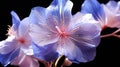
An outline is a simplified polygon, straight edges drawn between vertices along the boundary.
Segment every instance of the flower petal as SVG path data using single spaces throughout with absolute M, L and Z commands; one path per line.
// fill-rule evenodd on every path
M 41 47 L 35 44 L 32 44 L 34 53 L 34 56 L 39 59 L 42 60 L 49 61 L 47 62 L 55 60 L 57 57 L 58 59 L 58 53 L 56 51 L 55 43 L 52 44 L 49 44 L 43 47 Z
M 7 65 L 14 59 L 18 56 L 20 48 L 19 50 L 19 48 L 17 44 L 17 41 L 16 41 L 14 36 L 10 36 L 5 40 L 0 42 L 0 62 L 4 65 L 6 66 Z
M 38 62 L 34 57 L 26 55 L 21 51 L 19 55 L 12 63 L 12 65 L 18 65 L 20 67 L 39 67 L 39 63 Z
M 30 23 L 37 23 L 35 24 L 41 23 L 41 24 L 46 22 L 46 17 L 45 19 L 46 15 L 46 12 L 45 14 L 46 10 L 46 9 L 42 7 L 35 7 L 33 8 L 32 8 L 29 18 Z
M 105 23 L 106 20 L 105 13 L 102 7 L 97 1 L 98 0 L 85 0 L 82 6 L 81 12 L 84 13 L 88 13 L 92 14 L 95 19 L 101 21 L 103 22 L 101 23 Z
M 61 44 L 61 42 L 58 44 L 57 51 L 60 55 L 64 55 L 71 61 L 77 63 L 82 62 L 86 62 L 86 60 L 85 60 L 83 55 L 81 51 L 71 40 L 67 39 L 65 39 L 63 44 L 62 42 Z
M 90 14 L 87 14 L 85 15 L 80 19 L 76 21 L 75 22 L 74 20 L 75 24 L 69 26 L 71 27 L 68 28 L 71 28 L 70 32 L 71 30 L 71 35 L 72 39 L 76 41 L 81 43 L 81 42 L 85 43 L 86 46 L 90 46 L 93 47 L 97 46 L 100 42 L 100 33 L 101 29 L 97 21 L 94 20 Z M 84 19 L 85 18 L 87 19 Z
M 72 15 L 71 12 L 73 5 L 74 4 L 70 1 L 67 1 L 65 6 L 64 7 L 64 16 L 63 14 L 64 18 L 64 22 L 67 26 L 68 24 L 71 20 Z
M 20 23 L 20 20 L 17 14 L 13 11 L 11 13 L 12 17 L 12 21 L 13 25 L 12 25 L 14 30 L 16 31 L 16 29 L 17 31 Z
M 16 48 L 18 47 L 17 44 L 17 42 L 14 36 L 8 36 L 8 38 L 7 39 L 0 42 L 0 54 L 6 54 L 12 51 Z
M 58 26 L 60 22 L 61 25 L 61 23 L 64 24 L 62 23 L 67 24 L 68 24 L 68 23 L 70 20 L 72 15 L 71 14 L 71 10 L 73 6 L 73 3 L 69 0 L 54 0 L 51 4 L 47 9 L 48 10 L 48 14 L 52 14 L 49 16 L 53 15 L 53 17 L 55 17 L 58 22 Z
M 54 43 L 58 40 L 58 38 L 55 33 L 50 32 L 48 29 L 44 28 L 44 26 L 42 26 L 38 25 L 40 26 L 32 24 L 31 26 L 30 35 L 31 36 L 33 41 L 40 46 L 44 46 L 49 44 Z
M 82 43 L 78 42 L 74 42 L 75 44 L 81 51 L 85 60 L 87 60 L 84 62 L 88 62 L 94 60 L 94 59 L 96 55 L 96 47 L 90 47 L 85 45 L 85 43 L 80 42 Z
M 116 10 L 112 10 L 117 8 L 117 2 L 113 1 L 110 1 L 106 4 L 107 8 L 108 6 L 110 10 L 114 11 Z
M 17 48 L 12 51 L 6 54 L 0 54 L 0 61 L 2 64 L 2 65 L 6 66 L 14 60 L 19 54 L 20 49 L 18 48 Z
M 25 47 L 21 47 L 21 50 L 27 55 L 33 55 L 33 51 L 32 46 L 30 43 L 29 46 Z
M 39 25 L 44 27 L 46 30 L 46 28 L 52 31 L 55 31 L 55 23 L 54 22 L 56 21 L 53 22 L 54 17 L 50 16 L 49 18 L 47 12 L 49 11 L 42 7 L 36 7 L 32 9 L 30 14 L 29 19 L 31 25 L 34 24 L 38 25 L 39 27 Z
M 106 26 L 113 28 L 119 28 L 120 26 L 120 18 L 119 20 L 120 16 L 120 15 L 116 16 L 118 15 L 113 12 L 110 11 L 112 10 L 110 10 L 105 6 L 104 5 L 104 9 L 106 13 L 107 19 Z
M 78 16 L 79 14 L 78 12 L 78 15 L 75 15 L 74 18 L 75 20 L 75 18 L 78 19 L 76 18 L 80 17 L 82 18 L 75 21 L 74 21 L 74 25 L 71 21 L 72 24 L 68 25 L 71 26 L 68 28 L 72 29 L 69 31 L 71 31 L 71 35 L 70 38 L 74 43 L 76 46 L 77 47 L 80 49 L 82 54 L 83 54 L 83 56 L 86 61 L 84 62 L 90 61 L 94 59 L 96 54 L 95 49 L 96 51 L 96 45 L 97 47 L 100 42 L 100 33 L 101 29 L 99 24 L 98 26 L 98 22 L 94 20 L 90 14 L 82 15 L 82 17 L 80 13 L 80 16 Z
M 21 37 L 28 36 L 28 33 L 30 25 L 29 18 L 27 17 L 28 18 L 24 18 L 19 25 L 18 30 L 19 28 L 18 32 L 19 30 L 18 36 Z M 24 33 L 23 34 L 23 32 L 24 32 Z
M 103 5 L 104 10 L 106 14 L 107 19 L 106 24 L 106 26 L 113 28 L 115 27 L 118 28 L 120 27 L 120 18 L 119 20 L 120 16 L 120 11 L 119 13 L 120 9 L 119 3 L 118 3 L 114 1 L 110 1 L 106 4 L 108 5 Z

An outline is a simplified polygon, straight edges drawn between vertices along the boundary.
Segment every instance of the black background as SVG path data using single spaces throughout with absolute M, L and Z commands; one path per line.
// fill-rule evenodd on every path
M 11 25 L 12 23 L 12 19 L 10 13 L 12 10 L 16 12 L 19 16 L 21 20 L 26 17 L 29 16 L 31 9 L 32 8 L 36 6 L 40 6 L 45 7 L 49 6 L 52 1 L 53 0 L 0 0 L 0 41 L 6 39 L 7 37 L 6 35 L 8 27 L 7 25 Z M 120 54 L 119 56 L 120 52 L 120 40 L 119 38 L 111 37 L 107 37 L 109 38 L 105 38 L 103 39 L 102 37 L 100 45 L 97 48 L 97 52 L 96 57 L 93 61 L 85 63 L 77 64 L 72 64 L 72 66 L 70 67 L 77 66 L 83 67 L 87 66 L 85 67 L 91 66 L 89 67 L 94 66 L 96 67 L 101 66 L 110 66 L 108 65 L 115 67 L 120 67 Z M 84 0 L 72 0 L 72 1 L 74 4 L 72 11 L 72 14 L 74 14 L 79 11 L 80 11 L 81 4 L 82 4 Z M 107 29 L 103 31 L 102 34 L 104 34 L 112 32 L 116 30 L 117 29 Z M 101 3 L 106 3 L 109 1 L 107 0 L 97 0 Z M 13 67 L 9 65 L 8 67 Z M 0 67 L 2 67 L 1 65 Z

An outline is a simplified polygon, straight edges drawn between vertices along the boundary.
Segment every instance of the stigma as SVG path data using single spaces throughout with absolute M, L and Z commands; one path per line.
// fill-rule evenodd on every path
M 59 36 L 63 38 L 65 38 L 69 35 L 68 34 L 64 29 L 65 28 L 61 28 L 57 26 L 54 27 L 57 29 L 58 35 Z

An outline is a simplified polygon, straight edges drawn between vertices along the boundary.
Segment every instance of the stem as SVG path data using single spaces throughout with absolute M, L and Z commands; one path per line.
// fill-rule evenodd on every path
M 120 35 L 114 34 L 116 35 L 112 35 L 118 38 L 120 38 Z
M 120 32 L 120 29 L 117 30 L 112 33 L 104 35 L 101 35 L 101 39 L 102 38 L 113 36 L 114 36 L 118 38 L 120 38 L 120 35 L 117 35 L 118 32 Z
M 101 38 L 109 37 L 114 35 L 112 32 L 111 34 L 101 35 Z
M 115 34 L 119 32 L 120 32 L 120 29 L 119 29 L 114 32 L 113 33 Z

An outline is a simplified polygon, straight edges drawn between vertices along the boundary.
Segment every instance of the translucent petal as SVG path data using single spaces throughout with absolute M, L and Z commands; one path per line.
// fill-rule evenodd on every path
M 77 47 L 81 50 L 81 54 L 82 53 L 85 60 L 84 62 L 86 62 L 90 61 L 94 59 L 96 55 L 96 46 L 98 46 L 100 42 L 100 34 L 101 28 L 97 21 L 94 20 L 90 14 L 82 15 L 84 14 L 76 13 L 78 14 L 74 15 L 72 20 L 74 20 L 74 24 L 72 21 L 71 24 L 70 23 L 69 28 L 71 32 L 69 33 L 71 33 L 70 38 L 76 46 Z M 79 18 L 81 19 L 78 19 Z
M 63 40 L 63 42 L 61 42 L 58 44 L 57 51 L 60 55 L 64 55 L 71 61 L 76 63 L 81 62 L 86 62 L 86 60 L 85 60 L 83 55 L 81 51 L 82 50 L 78 48 L 71 40 L 67 39 Z
M 117 2 L 113 1 L 110 1 L 106 4 L 107 8 L 108 6 L 110 10 L 113 11 L 115 11 L 116 7 L 117 9 Z M 113 9 L 114 9 L 114 10 L 113 10 Z
M 19 55 L 12 63 L 12 65 L 18 65 L 20 67 L 39 67 L 39 63 L 38 62 L 34 57 L 26 55 L 21 51 Z
M 6 66 L 12 62 L 16 57 L 18 57 L 20 49 L 18 48 L 17 48 L 12 51 L 6 54 L 0 54 L 0 61 L 2 64 L 2 65 Z
M 42 26 L 45 26 L 43 27 L 48 28 L 52 30 L 55 30 L 55 24 L 56 22 L 54 17 L 50 16 L 48 17 L 47 11 L 48 12 L 50 11 L 45 9 L 46 8 L 40 7 L 36 7 L 32 9 L 29 17 L 30 23 L 35 24 Z M 54 20 L 53 21 L 53 19 L 54 19 Z
M 68 20 L 69 22 L 71 18 L 71 10 L 73 5 L 71 1 L 67 0 L 54 0 L 51 5 L 47 8 L 47 12 L 48 18 L 52 19 L 50 20 L 56 22 L 57 25 L 68 24 Z M 54 18 L 49 18 L 52 17 Z
M 108 7 L 104 5 L 103 5 L 107 18 L 106 26 L 113 28 L 115 27 L 118 28 L 120 27 L 120 18 L 119 20 L 120 16 L 120 15 L 116 13 L 115 12 L 115 11 L 110 10 L 115 8 L 108 9 L 110 8 Z
M 21 37 L 29 36 L 28 35 L 28 33 L 30 26 L 29 18 L 27 17 L 28 18 L 24 18 L 19 25 L 19 29 L 18 27 L 19 31 L 18 29 L 19 33 L 18 36 Z M 23 32 L 24 32 L 24 33 L 23 34 Z
M 58 53 L 56 51 L 56 46 L 55 48 L 56 44 L 57 43 L 51 43 L 53 44 L 49 44 L 43 47 L 41 47 L 35 44 L 32 44 L 33 48 L 34 54 L 35 57 L 41 60 L 50 61 L 52 61 L 56 59 L 57 57 L 58 59 Z
M 98 23 L 98 22 L 93 19 L 92 16 L 91 16 L 88 14 L 84 16 L 80 19 L 75 21 L 74 20 L 75 24 L 69 26 L 71 27 L 68 27 L 72 29 L 70 30 L 71 32 L 71 38 L 76 41 L 79 42 L 84 42 L 86 46 L 90 46 L 93 47 L 97 46 L 100 42 L 100 34 L 101 28 Z
M 18 45 L 16 40 L 14 36 L 10 36 L 5 40 L 0 42 L 0 61 L 5 67 L 7 65 L 18 56 L 19 52 L 20 48 L 19 50 L 19 45 Z
M 76 42 L 74 41 L 75 44 L 81 51 L 85 60 L 87 60 L 84 62 L 88 62 L 94 60 L 94 59 L 96 55 L 96 47 L 91 47 L 84 45 L 86 44 L 81 42 L 80 44 L 80 42 Z
M 22 46 L 21 49 L 26 55 L 33 55 L 33 51 L 32 46 L 30 43 L 29 46 L 26 47 Z
M 40 46 L 44 46 L 49 44 L 54 43 L 58 41 L 58 38 L 55 33 L 50 32 L 48 29 L 44 28 L 44 26 L 40 26 L 32 24 L 34 25 L 31 26 L 30 35 L 31 36 L 33 41 Z
M 106 20 L 105 13 L 102 7 L 97 1 L 98 0 L 85 0 L 82 6 L 81 12 L 84 13 L 88 13 L 92 14 L 95 19 L 101 21 L 103 22 L 101 23 L 105 23 Z
M 110 1 L 106 4 L 108 5 L 103 5 L 105 13 L 106 13 L 107 21 L 106 22 L 106 26 L 113 28 L 115 27 L 118 28 L 120 27 L 120 19 L 119 21 L 120 15 L 119 8 L 119 4 L 116 4 L 118 3 L 114 1 Z
M 12 25 L 15 31 L 18 30 L 19 24 L 20 24 L 20 20 L 17 14 L 13 11 L 11 13 L 12 17 L 12 21 L 13 25 Z
M 64 7 L 64 21 L 67 26 L 68 24 L 71 20 L 72 14 L 71 16 L 71 12 L 73 5 L 74 4 L 70 1 L 67 1 L 65 6 Z
M 7 39 L 0 42 L 0 54 L 7 54 L 12 51 L 16 48 L 18 47 L 17 42 L 17 41 L 14 36 L 8 36 L 8 38 Z
M 41 23 L 42 24 L 46 22 L 46 9 L 42 7 L 35 7 L 33 8 L 32 8 L 29 18 L 30 23 L 34 23 L 37 24 Z

